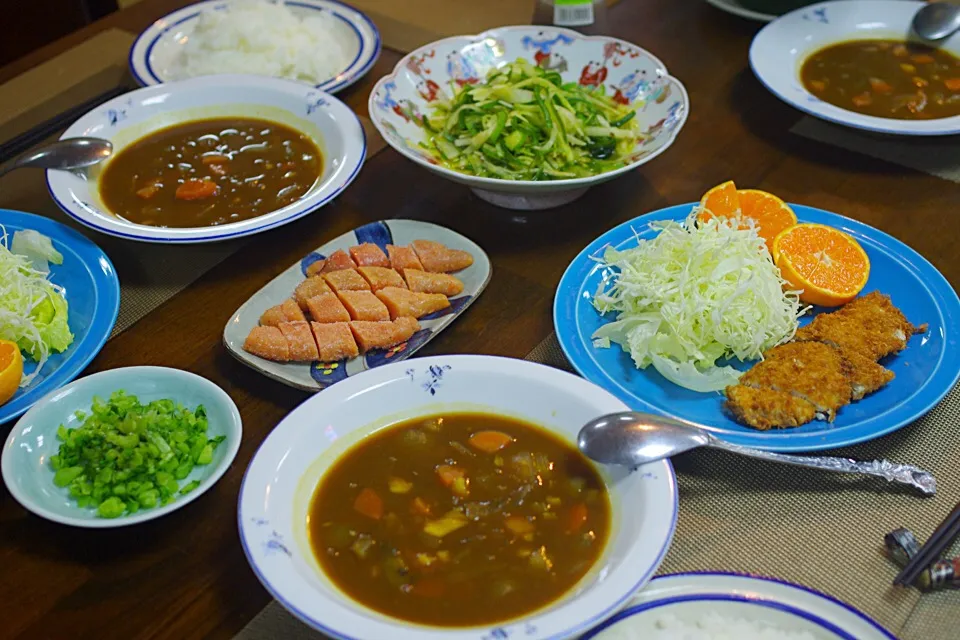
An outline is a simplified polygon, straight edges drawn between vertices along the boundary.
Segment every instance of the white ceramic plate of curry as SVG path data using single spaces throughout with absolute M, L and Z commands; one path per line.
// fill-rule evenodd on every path
M 223 341 L 230 354 L 241 362 L 268 377 L 298 389 L 316 392 L 364 371 L 410 357 L 447 327 L 469 307 L 484 290 L 492 275 L 491 263 L 483 249 L 466 237 L 450 229 L 426 222 L 411 220 L 389 220 L 370 223 L 343 234 L 312 251 L 267 284 L 236 311 L 224 328 Z M 251 354 L 243 349 L 244 341 L 266 310 L 290 298 L 298 284 L 304 280 L 309 266 L 338 250 L 348 251 L 350 247 L 364 243 L 374 243 L 384 251 L 387 244 L 406 246 L 416 240 L 428 240 L 441 243 L 451 249 L 467 251 L 473 258 L 473 265 L 453 274 L 463 282 L 463 291 L 450 299 L 450 307 L 420 318 L 420 329 L 407 340 L 388 350 L 374 350 L 356 357 L 335 362 L 289 363 L 273 362 Z
M 424 626 L 379 613 L 346 595 L 323 570 L 310 545 L 307 519 L 314 491 L 332 465 L 368 435 L 406 420 L 445 413 L 478 412 L 518 419 L 537 426 L 573 446 L 582 424 L 598 415 L 626 410 L 627 406 L 610 393 L 577 376 L 546 366 L 520 360 L 483 356 L 460 355 L 422 358 L 380 367 L 349 378 L 304 402 L 271 431 L 249 465 L 240 491 L 238 514 L 240 537 L 247 559 L 261 583 L 285 608 L 308 625 L 330 637 L 363 640 L 539 640 L 577 637 L 619 610 L 652 577 L 671 543 L 677 517 L 678 497 L 675 474 L 669 461 L 660 461 L 631 470 L 624 467 L 596 468 L 609 495 L 611 520 L 605 544 L 578 583 L 555 600 L 519 617 L 483 625 L 463 627 Z M 565 560 L 554 556 L 554 565 Z
M 335 97 L 302 83 L 259 76 L 221 75 L 187 80 L 139 89 L 115 98 L 91 110 L 67 129 L 61 139 L 85 136 L 105 138 L 113 143 L 114 149 L 110 158 L 86 174 L 57 171 L 47 171 L 48 188 L 55 202 L 73 219 L 100 232 L 132 240 L 159 243 L 197 243 L 221 241 L 262 232 L 286 224 L 318 210 L 342 192 L 358 174 L 365 158 L 366 144 L 364 132 L 356 114 Z M 220 120 L 240 119 L 269 121 L 302 134 L 314 144 L 321 157 L 319 176 L 299 198 L 277 209 L 252 218 L 206 226 L 178 227 L 140 224 L 111 211 L 102 197 L 100 180 L 117 158 L 123 159 L 124 148 L 159 131 L 187 123 L 213 119 Z
M 802 66 L 809 56 L 828 46 L 848 41 L 863 40 L 906 40 L 910 37 L 912 17 L 926 3 L 917 1 L 895 0 L 834 0 L 811 5 L 786 14 L 767 25 L 755 36 L 749 52 L 750 63 L 757 78 L 777 97 L 798 109 L 821 119 L 858 129 L 888 134 L 918 136 L 952 135 L 960 132 L 960 115 L 933 119 L 899 119 L 869 115 L 846 109 L 823 100 L 805 87 L 800 75 Z M 960 54 L 960 32 L 940 43 L 939 47 L 955 56 Z M 933 96 L 929 86 L 924 88 L 924 100 Z M 906 59 L 904 64 L 911 64 L 912 60 Z

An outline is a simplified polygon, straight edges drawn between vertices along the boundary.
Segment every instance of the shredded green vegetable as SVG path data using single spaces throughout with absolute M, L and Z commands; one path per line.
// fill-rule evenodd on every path
M 593 336 L 595 346 L 603 348 L 615 342 L 631 355 L 638 369 L 653 365 L 664 377 L 683 387 L 699 392 L 718 391 L 736 383 L 741 373 L 731 366 L 716 366 L 720 358 L 736 358 L 742 361 L 759 359 L 764 351 L 792 338 L 798 326 L 797 318 L 806 310 L 800 308 L 799 293 L 788 289 L 755 227 L 737 229 L 718 219 L 697 223 L 695 210 L 684 223 L 670 221 L 650 224 L 661 232 L 651 240 L 638 239 L 637 248 L 620 251 L 608 247 L 601 262 L 616 270 L 612 281 L 600 285 L 593 302 L 600 313 L 617 312 L 617 320 L 598 329 Z
M 5 229 L 0 225 L 0 339 L 16 342 L 20 350 L 37 362 L 37 366 L 31 374 L 22 376 L 20 386 L 27 386 L 39 373 L 51 353 L 65 351 L 75 339 L 68 326 L 68 305 L 61 288 L 46 278 L 48 274 L 35 268 L 33 260 L 41 261 L 45 266 L 47 258 L 57 264 L 63 260 L 46 237 L 34 232 L 25 236 L 22 243 L 16 240 L 22 232 L 15 234 L 14 247 L 20 244 L 22 253 L 13 253 L 8 246 L 8 236 Z M 33 247 L 38 255 L 29 255 Z
M 56 434 L 61 441 L 58 454 L 50 458 L 56 487 L 69 487 L 70 495 L 80 507 L 95 507 L 100 518 L 113 518 L 166 504 L 200 486 L 198 480 L 179 485 L 197 465 L 211 464 L 215 447 L 226 437 L 207 438 L 208 421 L 203 405 L 192 411 L 171 400 L 157 400 L 144 405 L 135 397 L 121 390 L 113 393 L 107 402 L 95 397 L 89 416 L 78 412 L 77 418 L 83 421 L 80 427 L 71 430 L 60 425 Z
M 556 180 L 592 176 L 622 167 L 643 134 L 639 131 L 633 107 L 616 103 L 602 88 L 591 89 L 574 82 L 564 83 L 559 73 L 536 67 L 521 58 L 489 73 L 484 84 L 452 86 L 453 98 L 434 102 L 432 112 L 420 122 L 429 134 L 421 146 L 431 152 L 443 166 L 461 172 L 484 177 L 514 180 Z

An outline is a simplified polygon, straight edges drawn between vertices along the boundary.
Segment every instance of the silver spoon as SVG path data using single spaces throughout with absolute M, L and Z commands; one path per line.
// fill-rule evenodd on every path
M 578 448 L 588 457 L 600 463 L 634 467 L 666 458 L 702 446 L 720 449 L 758 459 L 829 471 L 856 473 L 882 477 L 889 481 L 910 485 L 927 495 L 935 495 L 936 483 L 932 474 L 912 466 L 883 461 L 862 462 L 844 458 L 815 456 L 794 456 L 764 451 L 729 443 L 717 438 L 708 431 L 694 424 L 646 413 L 625 412 L 606 415 L 588 422 L 578 434 Z
M 60 140 L 32 149 L 24 153 L 0 168 L 0 176 L 16 169 L 29 167 L 36 168 L 60 170 L 74 170 L 90 167 L 103 161 L 111 155 L 113 148 L 112 143 L 106 139 L 87 137 L 79 137 Z
M 934 2 L 925 5 L 917 11 L 912 22 L 913 31 L 924 40 L 931 41 L 937 41 L 948 37 L 960 28 L 960 6 L 947 2 Z

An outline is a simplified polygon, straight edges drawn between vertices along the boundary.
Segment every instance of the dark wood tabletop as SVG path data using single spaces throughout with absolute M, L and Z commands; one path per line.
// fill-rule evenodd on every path
M 236 522 L 238 492 L 246 466 L 269 431 L 307 395 L 261 376 L 230 358 L 220 341 L 225 320 L 252 294 L 305 253 L 349 229 L 377 219 L 414 218 L 443 224 L 477 241 L 489 254 L 495 267 L 492 282 L 472 308 L 425 348 L 423 354 L 478 353 L 522 358 L 551 333 L 554 290 L 567 264 L 589 241 L 616 224 L 657 209 L 698 199 L 705 189 L 732 177 L 739 185 L 767 190 L 789 201 L 828 209 L 864 221 L 906 242 L 932 261 L 953 284 L 960 280 L 960 225 L 951 219 L 960 205 L 960 185 L 788 133 L 801 114 L 769 94 L 752 75 L 746 59 L 750 42 L 759 25 L 719 12 L 700 0 L 624 0 L 611 10 L 613 34 L 653 50 L 688 88 L 692 107 L 689 119 L 672 148 L 642 168 L 591 190 L 581 200 L 559 209 L 524 216 L 483 203 L 466 188 L 427 172 L 389 148 L 369 159 L 358 178 L 342 196 L 316 214 L 260 236 L 132 327 L 107 343 L 87 372 L 140 364 L 176 367 L 203 375 L 226 389 L 239 407 L 245 429 L 242 446 L 230 470 L 208 493 L 173 514 L 135 528 L 78 531 L 30 515 L 3 489 L 0 496 L 0 635 L 10 638 L 230 638 L 268 603 L 269 597 L 248 566 L 240 546 Z M 0 70 L 3 82 L 111 26 L 137 33 L 154 19 L 187 2 L 180 0 L 145 0 Z M 340 96 L 359 113 L 365 114 L 369 90 L 402 56 L 386 49 L 366 78 Z

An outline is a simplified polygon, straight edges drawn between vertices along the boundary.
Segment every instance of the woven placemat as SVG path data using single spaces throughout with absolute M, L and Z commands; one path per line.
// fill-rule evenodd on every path
M 832 453 L 862 459 L 882 458 L 912 463 L 936 474 L 939 495 L 929 499 L 874 479 L 847 476 L 772 464 L 712 451 L 692 452 L 674 459 L 680 494 L 679 521 L 674 541 L 661 567 L 659 574 L 701 570 L 737 571 L 774 577 L 817 589 L 859 608 L 904 640 L 954 639 L 960 592 L 947 592 L 921 596 L 917 590 L 891 587 L 897 569 L 883 554 L 883 535 L 901 525 L 912 529 L 923 541 L 960 499 L 960 447 L 951 427 L 960 421 L 960 386 L 932 412 L 914 424 L 887 437 Z M 236 640 L 283 638 L 290 640 L 320 640 L 325 637 L 295 619 L 274 600 L 236 636 Z M 571 371 L 554 334 L 535 348 L 525 359 Z
M 833 124 L 811 117 L 804 116 L 789 130 L 795 134 L 917 170 L 954 182 L 960 182 L 960 136 L 922 137 L 895 136 L 871 133 Z

